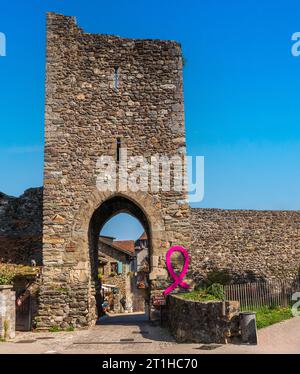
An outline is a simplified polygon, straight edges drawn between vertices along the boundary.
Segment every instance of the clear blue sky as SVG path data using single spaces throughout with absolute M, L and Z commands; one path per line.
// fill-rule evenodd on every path
M 249 1 L 225 0 L 146 1 L 142 0 L 126 1 L 76 0 L 10 1 L 2 0 L 0 11 L 0 32 L 5 32 L 7 39 L 7 57 L 0 57 L 0 122 L 1 126 L 0 145 L 0 191 L 13 195 L 19 195 L 28 187 L 42 185 L 44 104 L 45 48 L 45 12 L 50 11 L 76 16 L 79 25 L 90 33 L 107 33 L 128 37 L 171 39 L 181 41 L 187 65 L 184 69 L 184 87 L 188 154 L 205 156 L 205 199 L 196 206 L 206 207 L 264 209 L 300 209 L 300 114 L 299 110 L 300 94 L 300 57 L 296 58 L 291 55 L 291 35 L 300 30 L 300 1 L 272 0 Z
M 128 214 L 124 213 L 120 213 L 109 220 L 104 226 L 100 234 L 114 237 L 118 240 L 134 240 L 138 239 L 143 232 L 144 231 L 143 227 L 139 221 L 134 217 Z

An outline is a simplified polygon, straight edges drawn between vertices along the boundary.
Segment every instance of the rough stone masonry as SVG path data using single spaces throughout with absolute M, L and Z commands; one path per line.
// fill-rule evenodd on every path
M 192 236 L 191 248 L 192 258 L 192 269 L 193 279 L 198 283 L 210 273 L 220 270 L 225 271 L 230 277 L 232 282 L 249 282 L 257 280 L 267 280 L 278 279 L 292 281 L 298 279 L 300 267 L 300 211 L 266 211 L 244 210 L 202 209 L 191 209 L 190 219 Z
M 189 276 L 198 282 L 217 269 L 230 270 L 234 280 L 282 278 L 294 279 L 298 276 L 300 260 L 299 236 L 300 211 L 236 211 L 213 209 L 192 209 L 180 202 L 186 198 L 186 192 L 101 192 L 96 187 L 97 170 L 96 165 L 98 157 L 102 155 L 116 156 L 117 144 L 127 148 L 129 155 L 142 155 L 148 158 L 155 154 L 185 155 L 185 136 L 182 82 L 182 55 L 180 45 L 172 41 L 128 39 L 107 35 L 88 34 L 78 27 L 74 18 L 51 13 L 47 17 L 47 39 L 44 189 L 29 189 L 19 199 L 0 194 L 0 258 L 5 262 L 28 263 L 32 258 L 43 263 L 43 271 L 37 327 L 41 329 L 57 326 L 64 328 L 68 326 L 85 327 L 94 323 L 96 318 L 97 268 L 97 246 L 99 233 L 104 224 L 114 215 L 120 212 L 130 213 L 142 222 L 150 242 L 151 271 L 149 277 L 152 296 L 162 291 L 168 284 L 165 253 L 172 244 L 182 245 L 189 249 L 192 261 Z M 155 310 L 150 310 L 151 318 L 155 318 Z
M 33 260 L 38 265 L 42 265 L 42 210 L 43 188 L 32 188 L 25 191 L 23 195 L 18 198 L 5 195 L 6 194 L 0 193 L 0 262 L 11 262 L 17 264 L 21 264 L 30 265 Z
M 106 221 L 118 211 L 125 211 L 140 216 L 151 241 L 151 271 L 149 275 L 152 295 L 164 289 L 168 275 L 164 261 L 166 249 L 173 243 L 189 246 L 189 206 L 181 203 L 186 197 L 186 192 L 167 191 L 163 192 L 99 191 L 96 186 L 97 174 L 97 159 L 103 155 L 116 157 L 117 145 L 121 143 L 122 148 L 127 148 L 128 156 L 145 156 L 150 163 L 150 157 L 157 154 L 172 156 L 185 155 L 185 137 L 182 83 L 182 52 L 179 44 L 172 41 L 129 39 L 106 35 L 88 34 L 77 26 L 74 18 L 51 13 L 47 17 L 46 105 L 45 120 L 45 149 L 43 211 L 43 284 L 40 294 L 40 314 L 38 318 L 39 329 L 51 326 L 89 326 L 95 322 L 95 291 L 97 287 L 96 271 L 97 265 L 95 240 Z M 112 214 L 107 214 L 109 205 Z

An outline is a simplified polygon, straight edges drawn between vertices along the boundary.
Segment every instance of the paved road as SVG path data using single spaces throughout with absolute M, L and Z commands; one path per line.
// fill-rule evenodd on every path
M 166 329 L 150 324 L 143 315 L 122 315 L 124 316 L 103 317 L 98 324 L 89 330 L 69 332 L 47 333 L 18 333 L 14 342 L 0 343 L 0 353 L 63 353 L 69 353 L 73 354 L 82 353 L 100 353 L 104 354 L 119 353 L 151 353 L 163 354 L 172 353 L 177 354 L 232 353 L 300 353 L 300 317 L 295 318 L 269 327 L 259 331 L 259 346 L 237 345 L 215 345 L 207 346 L 199 344 L 177 344 Z

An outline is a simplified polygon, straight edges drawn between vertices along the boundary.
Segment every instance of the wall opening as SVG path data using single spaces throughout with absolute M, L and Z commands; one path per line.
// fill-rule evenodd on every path
M 121 153 L 121 138 L 118 137 L 116 141 L 116 157 L 118 163 L 120 161 Z
M 115 196 L 105 201 L 94 213 L 91 219 L 89 231 L 89 241 L 92 277 L 95 286 L 94 290 L 95 294 L 98 316 L 124 313 L 143 313 L 149 316 L 150 300 L 150 285 L 149 281 L 151 246 L 151 236 L 149 224 L 146 216 L 142 209 L 132 201 L 122 196 Z
M 116 66 L 114 68 L 114 89 L 117 91 L 119 87 L 119 68 L 120 67 Z

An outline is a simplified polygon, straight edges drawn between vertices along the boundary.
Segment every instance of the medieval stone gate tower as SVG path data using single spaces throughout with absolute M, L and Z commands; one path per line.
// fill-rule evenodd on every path
M 100 230 L 107 220 L 119 212 L 129 212 L 142 222 L 150 240 L 151 265 L 150 276 L 151 296 L 166 286 L 167 272 L 165 266 L 165 253 L 171 244 L 189 245 L 189 207 L 181 202 L 186 196 L 185 192 L 167 191 L 163 192 L 101 191 L 96 187 L 97 172 L 96 163 L 100 155 L 117 157 L 118 147 L 126 147 L 129 155 L 142 155 L 147 158 L 159 154 L 170 156 L 185 154 L 185 137 L 182 83 L 182 57 L 180 45 L 172 41 L 128 39 L 108 35 L 88 34 L 78 27 L 74 18 L 51 13 L 47 17 L 47 58 L 44 187 L 43 210 L 43 262 L 44 266 L 40 296 L 40 309 L 37 321 L 39 329 L 56 325 L 64 328 L 70 325 L 83 327 L 95 323 L 95 288 L 97 240 Z

